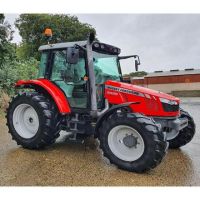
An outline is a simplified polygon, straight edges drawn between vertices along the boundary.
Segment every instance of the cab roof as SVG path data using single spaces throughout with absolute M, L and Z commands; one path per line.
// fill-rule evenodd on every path
M 75 42 L 69 42 L 61 43 L 51 44 L 43 45 L 39 47 L 39 51 L 41 51 L 53 49 L 58 49 L 72 47 L 76 44 L 78 44 L 80 46 L 85 46 L 87 43 L 87 41 L 77 41 Z
M 83 47 L 87 45 L 87 40 L 83 41 L 79 41 L 71 42 L 60 43 L 52 44 L 43 45 L 39 47 L 39 51 L 42 51 L 54 49 L 63 49 L 67 48 L 72 47 L 76 44 Z M 113 55 L 117 55 L 120 54 L 121 50 L 117 47 L 103 43 L 97 41 L 93 43 L 92 48 L 93 50 L 101 53 L 105 53 Z

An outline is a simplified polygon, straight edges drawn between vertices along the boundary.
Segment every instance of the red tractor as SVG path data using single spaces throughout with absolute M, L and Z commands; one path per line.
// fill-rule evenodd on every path
M 21 89 L 26 88 L 11 100 L 7 113 L 7 124 L 12 137 L 17 143 L 17 144 L 29 149 L 40 149 L 53 144 L 58 137 L 61 130 L 67 131 L 70 139 L 83 140 L 92 135 L 99 140 L 100 146 L 103 152 L 104 156 L 108 158 L 110 162 L 125 170 L 137 172 L 143 172 L 151 169 L 157 166 L 162 160 L 166 153 L 168 148 L 178 148 L 186 144 L 191 141 L 195 133 L 195 125 L 191 116 L 186 112 L 179 108 L 180 100 L 176 97 L 146 88 L 124 83 L 120 66 L 120 60 L 123 59 L 133 58 L 135 63 L 136 71 L 140 63 L 138 55 L 124 56 L 119 56 L 120 52 L 119 48 L 106 44 L 98 42 L 94 40 L 94 34 L 90 34 L 87 41 L 72 42 L 42 45 L 39 49 L 41 53 L 41 59 L 38 79 L 34 80 L 21 80 L 16 83 L 16 87 Z

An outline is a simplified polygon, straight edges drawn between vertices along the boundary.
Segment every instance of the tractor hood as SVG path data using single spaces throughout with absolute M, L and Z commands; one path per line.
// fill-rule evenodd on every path
M 105 82 L 105 96 L 111 104 L 118 104 L 128 102 L 140 102 L 140 104 L 141 108 L 137 110 L 139 111 L 143 110 L 143 113 L 147 115 L 160 116 L 174 116 L 178 115 L 179 109 L 179 105 L 180 101 L 179 98 L 177 98 L 171 95 L 165 94 L 165 93 L 150 89 L 126 83 L 109 80 Z
M 139 93 L 139 95 L 143 95 L 147 94 L 153 96 L 166 99 L 170 100 L 174 100 L 179 102 L 179 98 L 177 98 L 171 95 L 169 95 L 165 93 L 151 89 L 143 87 L 130 84 L 126 83 L 113 81 L 110 80 L 106 82 L 105 85 L 110 86 L 108 85 L 120 88 L 127 89 L 128 91 L 131 90 Z

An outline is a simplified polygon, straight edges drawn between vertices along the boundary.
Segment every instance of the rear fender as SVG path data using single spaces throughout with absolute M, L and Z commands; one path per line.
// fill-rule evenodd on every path
M 23 80 L 19 80 L 15 85 L 17 87 L 31 88 L 31 87 L 35 88 L 39 88 L 37 87 L 44 89 L 52 98 L 57 106 L 58 109 L 61 114 L 67 114 L 71 112 L 71 110 L 69 104 L 65 95 L 59 87 L 58 87 L 50 81 L 46 79 L 39 79 L 35 80 L 26 80 L 28 81 Z
M 115 105 L 113 106 L 101 115 L 98 119 L 96 123 L 95 132 L 94 136 L 96 139 L 99 135 L 99 131 L 98 130 L 101 125 L 103 121 L 116 111 L 122 108 L 127 108 L 131 111 L 129 112 L 133 112 L 132 108 L 129 106 L 133 104 L 138 104 L 141 102 L 126 102 L 128 103 L 118 104 L 120 105 Z

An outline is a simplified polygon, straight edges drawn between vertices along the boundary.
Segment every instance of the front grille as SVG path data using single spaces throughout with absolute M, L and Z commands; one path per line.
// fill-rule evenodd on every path
M 179 104 L 177 105 L 171 105 L 166 103 L 162 103 L 163 108 L 165 112 L 175 112 L 179 111 Z

